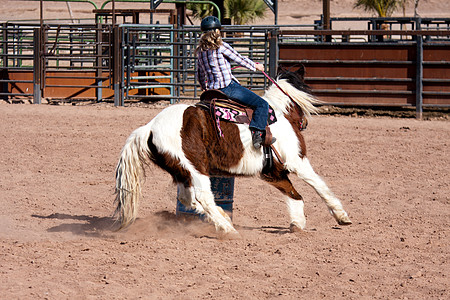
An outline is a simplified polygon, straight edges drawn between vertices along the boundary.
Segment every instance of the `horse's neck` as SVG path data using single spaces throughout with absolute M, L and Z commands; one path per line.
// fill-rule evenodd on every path
M 290 104 L 290 100 L 277 86 L 273 85 L 267 89 L 263 97 L 275 111 L 277 115 L 282 115 L 288 113 Z

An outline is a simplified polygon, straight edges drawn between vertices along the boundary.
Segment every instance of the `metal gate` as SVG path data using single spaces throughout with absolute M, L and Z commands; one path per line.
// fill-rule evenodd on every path
M 40 103 L 42 98 L 73 101 L 79 99 L 97 99 L 97 101 L 113 97 L 112 87 L 112 36 L 111 25 L 81 25 L 55 25 L 47 24 L 42 27 L 38 24 L 23 24 L 5 23 L 1 25 L 0 78 L 0 94 L 4 99 L 33 97 L 34 103 Z M 102 93 L 105 89 L 110 91 L 106 95 Z
M 121 77 L 118 81 L 116 104 L 123 105 L 125 100 L 168 99 L 173 103 L 181 99 L 196 99 L 200 91 L 196 76 L 196 58 L 194 54 L 201 32 L 197 26 L 185 26 L 179 29 L 172 25 L 126 25 L 119 25 L 120 46 L 121 52 L 116 55 L 120 55 L 118 73 Z M 275 70 L 275 64 L 270 68 L 270 36 L 272 28 L 268 27 L 225 26 L 223 29 L 225 41 L 233 45 L 241 54 L 267 66 L 267 70 Z M 245 69 L 238 69 L 234 72 L 237 79 L 242 79 L 241 83 L 254 90 L 264 90 L 267 86 L 267 79 L 260 73 L 255 73 Z
M 111 43 L 112 39 L 111 26 L 99 24 L 94 26 L 78 24 L 80 25 L 46 25 L 39 40 L 43 42 L 42 48 L 42 78 L 41 83 L 42 85 L 43 97 L 49 96 L 60 99 L 87 98 L 95 98 L 99 101 L 104 98 L 112 97 L 112 95 L 103 95 L 103 89 L 111 89 L 112 83 Z
M 33 97 L 33 70 L 35 55 L 34 31 L 36 27 L 35 25 L 3 23 L 0 29 L 1 30 L 0 39 L 1 44 L 0 51 L 0 98 L 7 99 L 10 97 Z
M 173 29 L 173 25 L 121 25 L 121 62 L 123 62 L 123 70 L 118 72 L 122 75 L 121 82 L 125 100 L 135 99 L 140 100 L 147 98 L 174 99 L 175 67 L 177 58 L 175 54 L 177 46 L 176 39 L 176 33 Z

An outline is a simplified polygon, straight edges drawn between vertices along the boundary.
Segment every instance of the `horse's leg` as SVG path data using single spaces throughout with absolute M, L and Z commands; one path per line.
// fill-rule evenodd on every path
M 324 201 L 332 215 L 340 225 L 348 225 L 353 224 L 344 209 L 340 201 L 331 191 L 323 180 L 316 174 L 311 165 L 309 161 L 306 157 L 301 158 L 299 157 L 295 164 L 288 166 L 288 168 L 294 172 L 303 180 L 315 189 L 315 190 L 320 196 Z
M 194 209 L 196 213 L 200 214 L 204 214 L 204 210 L 203 208 L 198 202 L 195 198 L 195 194 L 194 189 L 193 187 L 186 187 L 183 183 L 179 183 L 177 184 L 178 188 L 178 199 L 185 207 L 190 209 Z
M 195 196 L 195 192 L 193 187 L 185 187 L 185 185 L 180 183 L 178 183 L 178 200 L 186 207 L 190 209 L 194 209 L 197 214 L 201 214 L 205 216 L 207 220 L 210 220 L 208 216 L 205 215 L 205 212 L 202 206 L 196 199 Z M 227 213 L 219 206 L 217 206 L 217 208 L 222 215 L 231 223 L 232 223 L 231 219 Z
M 229 217 L 221 208 L 216 205 L 214 200 L 214 196 L 211 190 L 211 186 L 209 177 L 201 174 L 197 174 L 192 176 L 193 182 L 193 187 L 195 195 L 195 199 L 203 209 L 204 213 L 209 220 L 214 224 L 217 231 L 224 234 L 233 233 L 237 233 L 233 226 Z
M 279 190 L 284 194 L 286 198 L 286 202 L 291 221 L 290 225 L 290 229 L 292 232 L 304 229 L 306 226 L 306 219 L 304 213 L 304 203 L 301 195 L 296 191 L 288 177 L 288 172 L 285 170 L 281 170 L 280 166 L 275 165 L 273 169 L 268 173 L 261 174 L 261 178 L 269 183 L 275 187 Z

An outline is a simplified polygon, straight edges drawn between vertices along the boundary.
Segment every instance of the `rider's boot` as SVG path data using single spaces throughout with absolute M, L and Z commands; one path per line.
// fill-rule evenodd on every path
M 255 149 L 259 149 L 262 146 L 269 146 L 275 142 L 277 138 L 273 137 L 270 141 L 266 141 L 265 143 L 266 133 L 266 131 L 256 129 L 252 129 L 251 131 L 252 137 L 252 143 Z

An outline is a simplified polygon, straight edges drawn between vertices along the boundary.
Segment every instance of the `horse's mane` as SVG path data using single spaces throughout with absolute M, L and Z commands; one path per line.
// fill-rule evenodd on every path
M 291 102 L 294 101 L 301 108 L 306 118 L 309 118 L 313 114 L 317 114 L 320 109 L 313 105 L 323 103 L 311 94 L 310 89 L 303 81 L 303 76 L 302 76 L 296 72 L 286 71 L 278 75 L 276 81 L 277 85 L 273 84 L 266 90 L 264 97 L 272 107 L 276 110 L 282 111 L 286 115 L 288 112 L 290 107 L 295 104 Z M 289 95 L 289 97 L 283 93 L 283 91 Z

